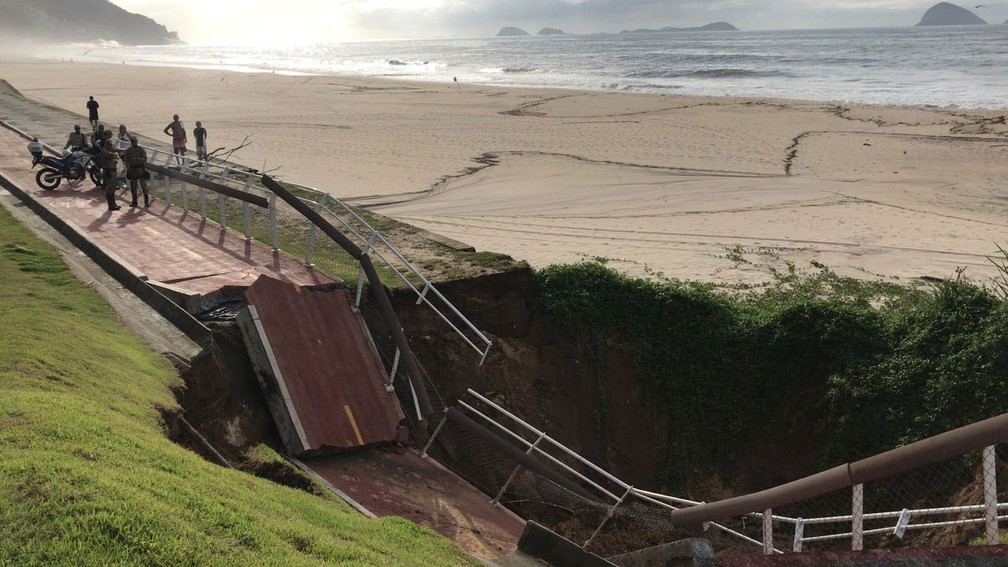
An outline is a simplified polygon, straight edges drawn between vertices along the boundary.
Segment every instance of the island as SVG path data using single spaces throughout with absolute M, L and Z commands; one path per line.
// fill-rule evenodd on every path
M 565 33 L 560 29 L 547 27 L 542 29 L 538 32 L 538 35 L 562 35 Z
M 529 34 L 525 31 L 517 27 L 511 27 L 510 26 L 501 28 L 499 32 L 497 33 L 497 37 L 509 37 L 528 36 Z
M 915 27 L 954 25 L 983 25 L 988 23 L 969 10 L 947 2 L 942 2 L 933 6 L 926 11 L 921 20 Z
M 619 33 L 653 33 L 670 32 L 693 31 L 738 31 L 738 28 L 727 22 L 721 21 L 697 27 L 665 27 L 658 29 L 651 29 L 641 28 L 633 30 L 624 30 Z

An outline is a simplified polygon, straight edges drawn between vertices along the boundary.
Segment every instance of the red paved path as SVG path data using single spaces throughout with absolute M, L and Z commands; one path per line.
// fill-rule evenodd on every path
M 452 539 L 468 552 L 485 559 L 495 559 L 513 552 L 524 528 L 525 522 L 507 510 L 490 504 L 490 498 L 428 458 L 423 459 L 411 451 L 395 451 L 372 448 L 366 450 L 303 460 L 305 465 L 377 516 L 400 516 L 428 527 Z
M 86 180 L 73 190 L 65 181 L 54 191 L 40 189 L 34 181 L 35 170 L 30 169 L 31 159 L 26 139 L 4 128 L 0 128 L 0 172 L 39 202 L 62 218 L 72 223 L 96 245 L 119 256 L 124 262 L 153 281 L 168 283 L 189 292 L 207 294 L 227 285 L 249 286 L 262 274 L 300 285 L 312 285 L 333 282 L 330 278 L 281 253 L 274 253 L 270 247 L 255 240 L 249 241 L 233 231 L 221 231 L 218 224 L 204 222 L 194 213 L 184 214 L 180 207 L 170 207 L 155 197 L 149 209 L 129 207 L 129 190 L 121 190 L 117 197 L 122 210 L 108 212 L 103 193 Z

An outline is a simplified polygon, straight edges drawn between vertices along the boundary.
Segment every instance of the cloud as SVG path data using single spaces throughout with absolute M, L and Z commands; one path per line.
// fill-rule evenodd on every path
M 563 27 L 569 31 L 584 33 L 604 31 L 612 32 L 627 28 L 672 26 L 681 27 L 697 26 L 721 20 L 728 21 L 743 29 L 777 29 L 791 27 L 834 27 L 849 26 L 912 25 L 927 6 L 918 1 L 894 0 L 845 0 L 837 2 L 825 2 L 817 0 L 499 0 L 472 0 L 468 1 L 443 2 L 440 11 L 408 10 L 387 3 L 383 9 L 361 9 L 353 14 L 355 25 L 372 28 L 383 22 L 414 33 L 426 30 L 449 29 L 483 35 L 493 34 L 502 25 L 517 25 L 535 30 L 547 26 Z
M 113 0 L 128 10 L 140 12 L 179 32 L 185 41 L 204 43 L 258 43 L 332 41 L 369 38 L 471 36 L 493 36 L 502 26 L 515 25 L 534 33 L 543 27 L 559 27 L 571 33 L 613 32 L 642 27 L 656 28 L 666 26 L 689 27 L 725 20 L 744 30 L 804 28 L 913 26 L 936 0 L 289 0 L 283 4 L 270 0 Z M 1008 6 L 974 10 L 988 21 L 1001 22 L 1008 16 Z M 963 6 L 973 10 L 975 3 Z

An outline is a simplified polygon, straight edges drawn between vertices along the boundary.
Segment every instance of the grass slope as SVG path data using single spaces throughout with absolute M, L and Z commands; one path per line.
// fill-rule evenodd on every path
M 166 439 L 155 408 L 176 406 L 170 389 L 180 383 L 169 363 L 119 324 L 109 306 L 98 294 L 74 279 L 53 248 L 33 237 L 0 206 L 0 462 L 0 565 L 315 565 L 333 563 L 352 565 L 475 565 L 448 540 L 402 518 L 367 519 L 334 497 L 320 498 L 241 473 L 216 467 Z

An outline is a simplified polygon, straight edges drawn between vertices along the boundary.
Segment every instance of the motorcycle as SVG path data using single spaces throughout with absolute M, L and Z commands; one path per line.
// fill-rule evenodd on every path
M 71 186 L 75 187 L 88 176 L 97 185 L 101 185 L 101 173 L 93 152 L 86 149 L 76 148 L 69 150 L 64 149 L 64 154 L 62 158 L 46 155 L 42 153 L 43 145 L 35 140 L 27 146 L 33 157 L 32 164 L 32 169 L 41 164 L 42 168 L 36 174 L 35 179 L 38 186 L 46 190 L 52 190 L 57 188 L 64 178 Z

